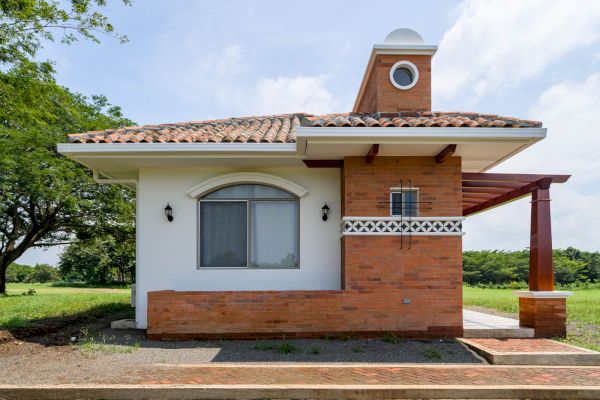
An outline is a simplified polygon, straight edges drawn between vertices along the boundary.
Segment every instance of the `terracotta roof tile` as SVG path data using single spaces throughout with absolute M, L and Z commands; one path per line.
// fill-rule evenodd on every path
M 294 114 L 234 118 L 158 125 L 135 126 L 68 135 L 69 142 L 74 143 L 233 143 L 294 143 L 296 139 L 296 131 L 299 126 L 314 127 L 382 127 L 424 127 L 527 128 L 542 127 L 541 122 L 501 116 L 468 112 L 400 112 L 368 114 L 351 113 L 320 115 Z

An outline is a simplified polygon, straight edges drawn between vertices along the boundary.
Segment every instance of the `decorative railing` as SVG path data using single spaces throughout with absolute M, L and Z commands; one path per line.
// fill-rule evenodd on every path
M 457 236 L 464 235 L 462 228 L 462 222 L 465 217 L 343 217 L 341 224 L 342 228 L 341 231 L 342 235 L 389 235 L 436 236 Z

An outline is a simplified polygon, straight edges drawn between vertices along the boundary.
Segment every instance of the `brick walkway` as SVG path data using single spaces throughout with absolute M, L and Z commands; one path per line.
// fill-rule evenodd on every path
M 493 385 L 497 386 L 526 385 L 559 386 L 600 386 L 600 367 L 563 367 L 475 366 L 333 366 L 283 366 L 279 365 L 259 366 L 230 366 L 198 365 L 190 366 L 166 365 L 147 368 L 135 374 L 130 374 L 124 383 L 147 384 L 237 385 L 416 385 L 465 385 L 478 386 Z
M 485 338 L 477 339 L 469 339 L 469 341 L 480 345 L 492 350 L 500 353 L 509 352 L 511 353 L 516 352 L 530 353 L 531 352 L 542 353 L 546 352 L 557 353 L 587 353 L 587 351 L 551 340 L 545 339 L 491 339 Z

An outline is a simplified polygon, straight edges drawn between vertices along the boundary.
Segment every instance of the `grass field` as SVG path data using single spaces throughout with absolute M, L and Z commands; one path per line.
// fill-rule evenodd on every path
M 573 296 L 569 297 L 567 301 L 567 310 L 569 326 L 568 336 L 565 341 L 574 344 L 600 351 L 600 289 L 575 289 Z M 468 287 L 464 287 L 463 294 L 464 298 L 463 302 L 466 307 L 471 306 L 479 306 L 506 312 L 518 314 L 518 299 L 513 293 L 515 289 L 487 289 Z
M 62 317 L 75 317 L 79 315 L 84 315 L 90 318 L 114 311 L 129 310 L 129 289 L 75 288 L 52 287 L 47 284 L 27 284 L 13 283 L 7 285 L 8 296 L 0 297 L 0 327 L 5 329 L 24 328 L 34 325 L 41 320 Z M 30 289 L 36 290 L 34 295 L 23 295 Z

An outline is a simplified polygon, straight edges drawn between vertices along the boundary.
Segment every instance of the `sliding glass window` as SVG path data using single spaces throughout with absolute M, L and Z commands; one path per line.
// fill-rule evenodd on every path
M 299 268 L 299 202 L 295 196 L 283 190 L 268 186 L 243 184 L 225 187 L 212 192 L 201 199 L 199 203 L 199 267 L 215 268 Z

